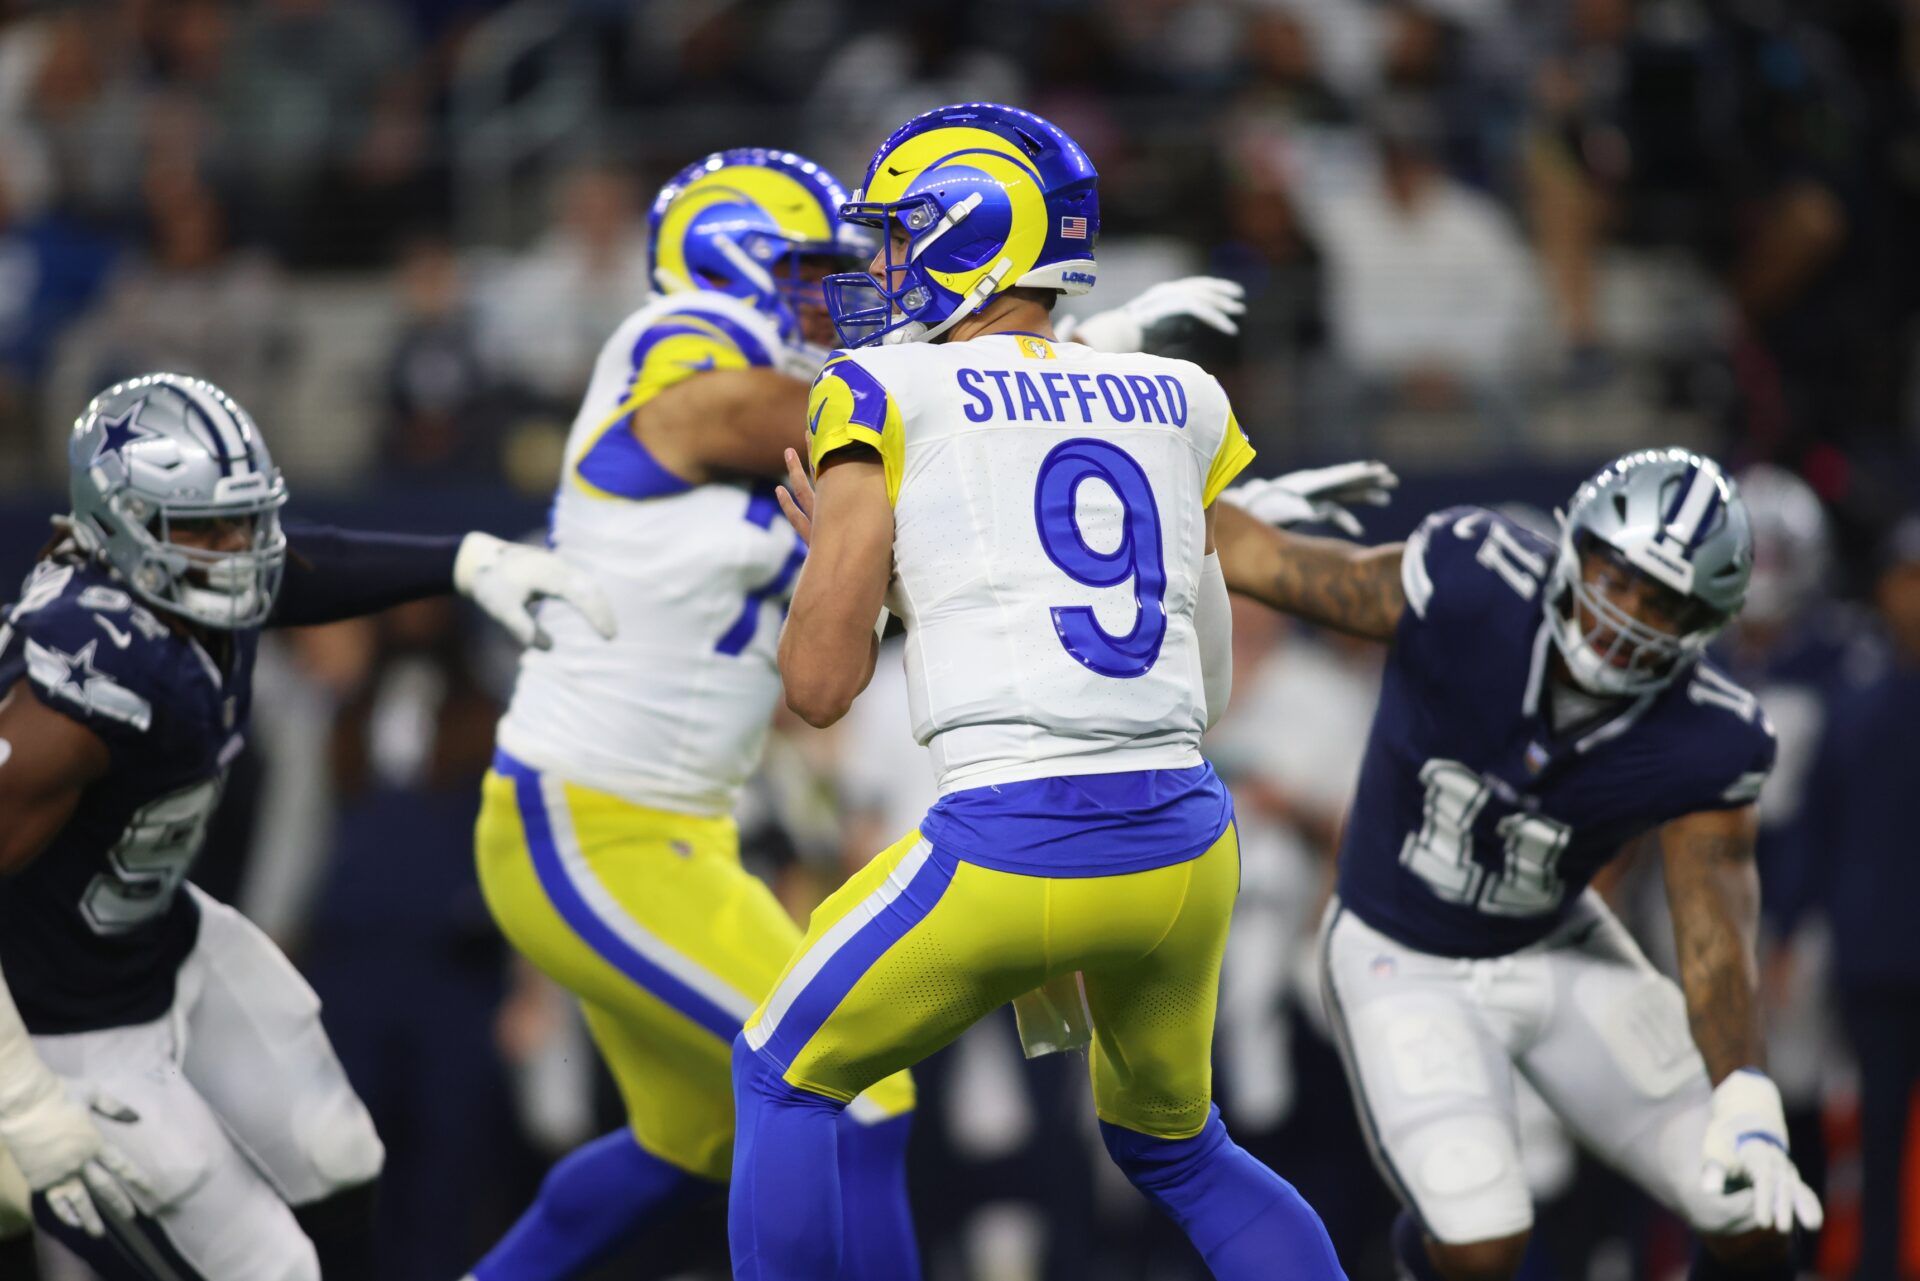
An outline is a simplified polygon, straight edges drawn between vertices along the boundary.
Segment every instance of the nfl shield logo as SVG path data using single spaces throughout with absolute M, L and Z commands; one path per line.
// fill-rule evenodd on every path
M 1397 971 L 1397 963 L 1391 955 L 1380 954 L 1371 961 L 1369 968 L 1372 977 L 1379 979 L 1390 979 L 1394 977 Z
M 1086 239 L 1088 235 L 1088 221 L 1085 217 L 1073 216 L 1062 216 L 1060 224 L 1060 234 L 1063 239 Z

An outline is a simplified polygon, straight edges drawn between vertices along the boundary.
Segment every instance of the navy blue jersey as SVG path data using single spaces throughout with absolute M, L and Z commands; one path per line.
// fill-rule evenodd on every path
M 1555 549 L 1548 541 L 1488 510 L 1462 507 L 1435 514 L 1408 540 L 1401 568 L 1408 603 L 1393 640 L 1341 856 L 1340 893 L 1346 905 L 1369 924 L 1410 947 L 1442 955 L 1478 958 L 1512 953 L 1552 932 L 1598 869 L 1641 833 L 1691 812 L 1748 805 L 1756 798 L 1775 757 L 1772 731 L 1755 698 L 1709 662 L 1702 662 L 1660 691 L 1623 702 L 1616 713 L 1556 735 L 1547 713 L 1553 646 L 1543 599 Z
M 45 849 L 18 874 L 0 880 L 0 968 L 30 1030 L 40 1035 L 143 1023 L 162 1016 L 172 1002 L 175 972 L 195 941 L 199 913 L 180 887 L 200 846 L 229 764 L 240 748 L 248 717 L 257 632 L 221 633 L 231 651 L 218 657 L 138 603 L 109 571 L 94 564 L 50 559 L 37 565 L 0 626 L 0 693 L 24 680 L 34 698 L 91 729 L 110 749 L 110 769 L 83 794 L 71 818 Z

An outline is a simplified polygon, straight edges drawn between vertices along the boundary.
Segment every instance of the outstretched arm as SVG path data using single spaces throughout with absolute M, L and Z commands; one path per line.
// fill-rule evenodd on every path
M 1713 1193 L 1751 1187 L 1757 1227 L 1788 1233 L 1796 1222 L 1811 1230 L 1819 1228 L 1823 1217 L 1818 1199 L 1804 1183 L 1791 1159 L 1781 1094 L 1763 1070 L 1764 1050 L 1759 1014 L 1755 948 L 1760 892 L 1753 856 L 1758 823 L 1756 807 L 1748 805 L 1738 809 L 1700 812 L 1668 823 L 1659 834 L 1683 989 L 1693 1038 L 1714 1084 L 1702 1153 L 1702 1186 Z
M 602 636 L 612 637 L 616 625 L 611 609 L 593 579 L 549 550 L 511 543 L 482 532 L 442 537 L 354 531 L 311 526 L 289 529 L 288 566 L 269 626 L 304 626 L 361 616 L 414 600 L 456 592 L 470 598 L 524 644 L 545 648 L 551 644 L 532 607 L 547 597 L 560 598 L 579 611 Z
M 1214 536 L 1228 588 L 1296 617 L 1360 637 L 1385 640 L 1392 638 L 1406 603 L 1400 575 L 1403 543 L 1369 547 L 1342 540 L 1301 535 L 1271 527 L 1229 502 L 1218 503 Z
M 1715 1084 L 1740 1067 L 1764 1067 L 1764 1047 L 1758 1007 L 1755 947 L 1760 889 L 1753 856 L 1757 822 L 1753 806 L 1735 810 L 1707 811 L 1675 820 L 1662 828 L 1659 837 L 1680 969 L 1693 1035 Z
M 813 491 L 807 530 L 809 550 L 779 643 L 779 663 L 788 706 L 811 725 L 822 728 L 839 720 L 871 679 L 878 643 L 873 621 L 880 616 L 891 571 L 894 524 L 883 464 L 876 452 L 856 445 L 840 449 L 824 458 Z

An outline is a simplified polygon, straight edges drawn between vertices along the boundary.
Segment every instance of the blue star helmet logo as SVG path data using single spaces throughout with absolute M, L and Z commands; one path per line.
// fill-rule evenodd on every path
M 126 446 L 141 438 L 158 438 L 160 433 L 142 426 L 137 421 L 137 415 L 144 401 L 129 408 L 117 418 L 103 420 L 104 436 L 89 460 L 90 464 L 98 463 L 107 453 L 120 454 Z

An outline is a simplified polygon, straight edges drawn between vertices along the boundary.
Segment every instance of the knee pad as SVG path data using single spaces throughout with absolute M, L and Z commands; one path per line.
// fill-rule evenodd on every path
M 340 1087 L 312 1104 L 295 1122 L 304 1154 L 329 1192 L 372 1182 L 378 1178 L 384 1166 L 384 1148 L 369 1113 L 357 1095 L 342 1081 Z

